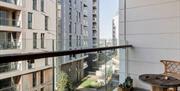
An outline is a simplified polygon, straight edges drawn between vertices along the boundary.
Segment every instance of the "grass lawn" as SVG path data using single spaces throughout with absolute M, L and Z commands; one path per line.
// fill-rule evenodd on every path
M 97 88 L 101 86 L 100 83 L 96 82 L 97 81 L 90 78 L 85 78 L 87 79 L 83 79 L 80 85 L 81 88 Z

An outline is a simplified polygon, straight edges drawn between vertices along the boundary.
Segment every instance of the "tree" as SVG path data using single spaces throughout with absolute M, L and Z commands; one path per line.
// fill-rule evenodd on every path
M 67 86 L 68 80 L 68 76 L 65 72 L 61 71 L 58 79 L 59 79 L 57 84 L 58 90 L 59 91 L 65 91 L 65 90 Z

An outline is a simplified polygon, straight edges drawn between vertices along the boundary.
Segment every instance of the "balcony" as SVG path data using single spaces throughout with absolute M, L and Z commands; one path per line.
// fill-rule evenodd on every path
M 97 26 L 95 25 L 92 27 L 94 32 L 95 31 L 97 30 Z
M 20 27 L 19 22 L 19 21 L 15 19 L 11 19 L 5 18 L 0 17 L 0 26 L 9 26 L 16 27 Z
M 95 17 L 93 17 L 93 21 L 96 22 L 97 20 L 97 18 Z
M 20 25 L 20 21 L 16 19 L 4 18 L 0 17 L 0 30 L 3 31 L 7 31 L 18 32 L 19 31 L 20 33 L 21 30 Z
M 88 21 L 87 20 L 83 20 L 82 19 L 83 23 L 84 26 L 88 26 Z
M 10 72 L 13 71 L 18 70 L 18 63 L 16 62 L 11 62 L 13 63 L 8 63 L 0 64 L 0 73 Z
M 93 34 L 93 37 L 98 37 L 97 33 L 95 31 Z
M 93 14 L 97 14 L 97 10 L 93 10 Z
M 88 13 L 88 11 L 87 10 L 83 10 L 84 17 L 87 17 Z
M 22 47 L 22 42 L 20 36 L 18 36 L 22 33 L 16 32 L 11 32 L 5 31 L 1 31 L 0 34 L 1 37 L 0 42 L 0 51 L 8 50 L 19 49 Z M 1 54 L 3 54 L 3 52 L 0 53 Z M 16 51 L 17 53 L 17 50 Z M 6 52 L 7 54 L 7 51 Z
M 97 7 L 97 1 L 93 1 L 93 7 Z
M 86 54 L 91 52 L 102 53 L 106 53 L 107 50 L 107 55 L 112 55 L 108 57 L 110 57 L 114 54 L 108 53 L 108 49 L 110 53 L 113 50 L 121 48 L 123 49 L 130 48 L 133 46 L 131 45 L 121 45 L 119 46 L 105 47 L 99 48 L 83 49 L 77 50 L 59 51 L 55 51 L 37 52 L 18 54 L 8 54 L 0 55 L 1 64 L 5 63 L 22 62 L 22 63 L 27 61 L 25 60 L 35 60 L 35 63 L 43 62 L 46 60 L 40 60 L 45 58 L 52 59 L 52 61 L 48 61 L 52 63 L 51 68 L 50 68 L 45 69 L 49 72 L 46 72 L 44 73 L 46 78 L 41 78 L 42 77 L 45 77 L 41 73 L 42 76 L 39 78 L 39 75 L 38 78 L 34 75 L 32 74 L 36 73 L 40 74 L 40 72 L 43 70 L 37 70 L 31 71 L 27 69 L 22 69 L 22 72 L 20 71 L 17 78 L 16 79 L 16 85 L 20 87 L 17 88 L 18 91 L 22 88 L 25 87 L 27 90 L 27 86 L 29 89 L 36 89 L 36 86 L 42 85 L 39 82 L 33 85 L 35 87 L 29 88 L 32 84 L 20 84 L 21 82 L 22 81 L 17 79 L 24 79 L 21 77 L 23 77 L 29 74 L 30 77 L 32 77 L 31 79 L 37 79 L 39 81 L 44 79 L 44 84 L 49 84 L 49 86 L 54 86 L 55 80 L 53 77 L 55 77 L 55 72 L 53 76 L 51 73 L 53 69 L 54 71 L 55 67 L 55 63 L 54 65 L 55 60 L 57 57 L 60 58 L 64 56 L 75 55 L 82 54 Z M 88 68 L 89 63 L 88 61 L 86 62 L 77 61 L 71 63 L 61 64 L 61 69 L 66 71 L 68 72 L 67 74 L 71 77 L 73 77 L 73 75 L 79 75 L 74 77 L 76 77 L 81 78 L 81 76 L 76 73 L 76 71 L 78 72 L 84 69 L 84 70 Z M 109 65 L 105 66 L 107 65 L 101 66 L 106 69 L 102 69 L 100 70 L 102 75 L 98 78 L 104 79 L 103 77 L 107 78 L 110 76 L 109 72 L 110 71 L 105 72 L 102 70 L 106 70 L 110 69 L 110 66 L 109 66 L 111 62 L 109 60 L 112 58 L 103 58 L 107 56 L 103 56 L 102 58 L 101 56 L 102 62 L 100 63 L 94 63 L 97 64 L 97 68 L 101 63 L 106 63 Z M 4 91 L 3 89 L 7 89 L 8 88 L 3 88 L 2 87 L 2 91 Z M 108 61 L 103 62 L 103 59 Z M 29 80 L 25 80 L 30 82 L 30 78 Z M 0 78 L 1 76 L 3 74 L 0 74 Z M 105 74 L 109 74 L 109 75 L 103 75 Z M 92 62 L 96 62 L 98 61 L 94 61 Z M 25 66 L 20 65 L 23 67 Z M 26 73 L 22 73 L 25 72 L 26 70 Z M 47 86 L 45 85 L 43 85 L 43 86 Z M 79 66 L 74 66 L 77 65 Z M 43 71 L 45 70 L 44 68 Z M 14 76 L 16 77 L 15 74 Z M 18 76 L 21 75 L 23 76 Z M 108 79 L 107 82 L 109 81 Z M 12 91 L 14 90 L 9 90 Z M 102 54 L 104 55 L 106 54 Z M 76 78 L 72 78 L 74 79 Z M 75 80 L 71 80 L 73 81 Z M 75 86 L 74 84 L 73 86 Z M 55 89 L 54 87 L 53 89 Z M 30 91 L 32 90 L 28 90 Z M 35 68 L 36 70 L 36 67 Z M 106 68 L 107 66 L 107 69 Z M 30 73 L 27 73 L 28 72 Z

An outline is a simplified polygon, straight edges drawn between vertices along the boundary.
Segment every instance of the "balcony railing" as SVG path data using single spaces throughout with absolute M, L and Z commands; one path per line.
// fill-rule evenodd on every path
M 6 40 L 0 39 L 0 50 L 13 49 L 19 49 L 21 45 L 21 44 L 22 43 L 17 40 Z
M 0 17 L 0 26 L 9 26 L 16 27 L 20 27 L 19 21 L 15 19 L 4 18 Z
M 56 51 L 52 52 L 54 51 L 48 52 L 43 52 L 27 53 L 23 53 L 23 54 L 21 53 L 17 54 L 19 53 L 13 54 L 4 54 L 0 55 L 0 61 L 1 59 L 0 63 L 16 62 L 19 61 L 23 60 L 27 61 L 25 60 L 38 59 L 50 57 L 55 57 L 62 56 L 71 55 L 84 53 L 93 52 L 108 50 L 112 50 L 120 48 L 125 48 L 132 47 L 132 45 L 120 45 L 122 46 L 118 46 L 104 47 L 99 48 L 85 49 L 76 50 L 60 51 Z
M 19 91 L 18 88 L 18 86 L 10 86 L 12 87 L 8 87 L 0 89 L 0 91 Z
M 93 63 L 91 64 L 97 65 L 97 66 L 99 70 L 93 74 L 95 74 L 97 75 L 99 79 L 103 80 L 103 79 L 105 80 L 99 83 L 107 84 L 110 80 L 108 80 L 112 73 L 112 64 L 111 59 L 114 55 L 116 53 L 114 53 L 116 49 L 123 49 L 130 48 L 133 46 L 131 45 L 123 45 L 125 44 L 117 46 L 113 46 L 107 47 L 106 45 L 103 47 L 95 48 L 79 49 L 71 50 L 57 51 L 53 51 L 52 47 L 51 49 L 50 47 L 50 51 L 40 50 L 42 51 L 33 51 L 25 53 L 19 53 L 5 54 L 1 54 L 0 57 L 0 64 L 9 64 L 11 63 L 11 67 L 8 65 L 9 66 L 4 66 L 2 67 L 6 67 L 9 69 L 11 68 L 11 70 L 6 70 L 1 72 L 2 73 L 7 71 L 10 72 L 14 70 L 16 70 L 20 71 L 16 74 L 10 74 L 14 77 L 18 77 L 17 78 L 21 77 L 21 75 L 25 74 L 29 74 L 33 76 L 33 80 L 34 79 L 38 78 L 34 75 L 33 74 L 37 72 L 37 73 L 43 71 L 47 69 L 52 69 L 54 70 L 58 68 L 56 63 L 60 63 L 57 65 L 64 66 L 70 64 L 71 66 L 68 66 L 68 70 L 70 74 L 67 75 L 70 77 L 74 77 L 72 76 L 77 75 L 77 77 L 81 76 L 70 72 L 79 72 L 79 70 L 85 70 L 89 69 L 90 66 L 89 65 L 91 62 L 91 60 L 84 60 L 87 58 L 87 57 L 83 59 L 84 61 L 79 62 L 78 60 L 75 61 L 73 66 L 72 63 L 68 63 L 62 64 L 64 62 L 60 62 L 62 61 L 61 58 L 68 56 L 76 57 L 78 59 L 78 56 L 76 55 L 83 55 L 81 56 L 88 55 L 88 53 L 98 53 L 96 54 L 101 56 L 96 56 L 96 59 L 97 57 L 99 61 L 92 61 Z M 46 83 L 46 81 L 44 84 L 49 84 L 54 87 L 55 83 L 56 85 L 54 77 L 56 75 L 60 75 L 57 73 L 46 72 L 43 74 L 47 76 L 44 77 L 49 77 L 51 78 L 42 78 L 42 79 L 50 81 L 50 83 Z M 41 88 L 41 86 L 42 84 L 36 83 L 36 87 L 32 87 L 32 89 Z M 54 41 L 53 39 L 51 43 L 49 39 L 48 45 L 52 43 L 52 46 L 55 42 L 55 39 Z M 25 88 L 22 82 L 22 87 L 18 88 L 18 91 L 22 91 L 19 89 L 24 88 Z M 32 63 L 28 65 L 28 61 L 30 60 L 34 60 L 34 62 L 30 62 Z M 83 64 L 80 66 L 76 65 L 77 66 L 74 66 L 75 64 L 79 64 L 79 63 Z M 12 66 L 12 63 L 17 63 L 15 66 Z M 18 65 L 19 62 L 21 64 L 22 64 L 20 68 Z M 31 84 L 30 84 L 26 87 L 30 87 L 33 85 Z M 51 75 L 53 74 L 55 75 L 51 77 L 50 75 Z M 15 91 L 13 90 L 12 90 L 10 87 L 10 91 Z M 0 78 L 2 77 L 0 73 Z M 48 62 L 48 65 L 45 63 Z M 4 68 L 0 68 L 1 69 L 6 69 Z M 71 68 L 71 67 L 75 67 L 75 68 Z M 38 77 L 39 80 L 38 81 L 41 79 Z M 20 80 L 15 79 L 18 81 Z M 1 90 L 0 91 L 4 91 L 4 90 Z M 67 69 L 66 67 L 65 71 Z M 21 70 L 17 70 L 19 69 L 21 69 Z M 43 77 L 43 76 L 44 75 L 40 76 Z M 59 79 L 58 76 L 57 79 Z M 8 91 L 9 90 L 5 90 L 6 91 Z M 43 69 L 38 69 L 41 68 Z M 51 50 L 52 48 L 52 52 Z
M 0 64 L 0 73 L 10 72 L 13 71 L 18 70 L 18 63 L 17 62 L 13 62 L 11 63 L 6 63 Z M 0 91 L 1 91 L 1 90 L 0 89 Z

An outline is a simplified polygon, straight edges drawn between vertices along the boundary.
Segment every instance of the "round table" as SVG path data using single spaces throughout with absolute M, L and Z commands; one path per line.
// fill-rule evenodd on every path
M 155 91 L 177 91 L 177 87 L 180 86 L 180 80 L 177 79 L 173 77 L 167 76 L 160 74 L 142 74 L 144 75 L 140 75 L 139 78 L 141 81 L 148 83 L 152 85 L 152 90 Z

